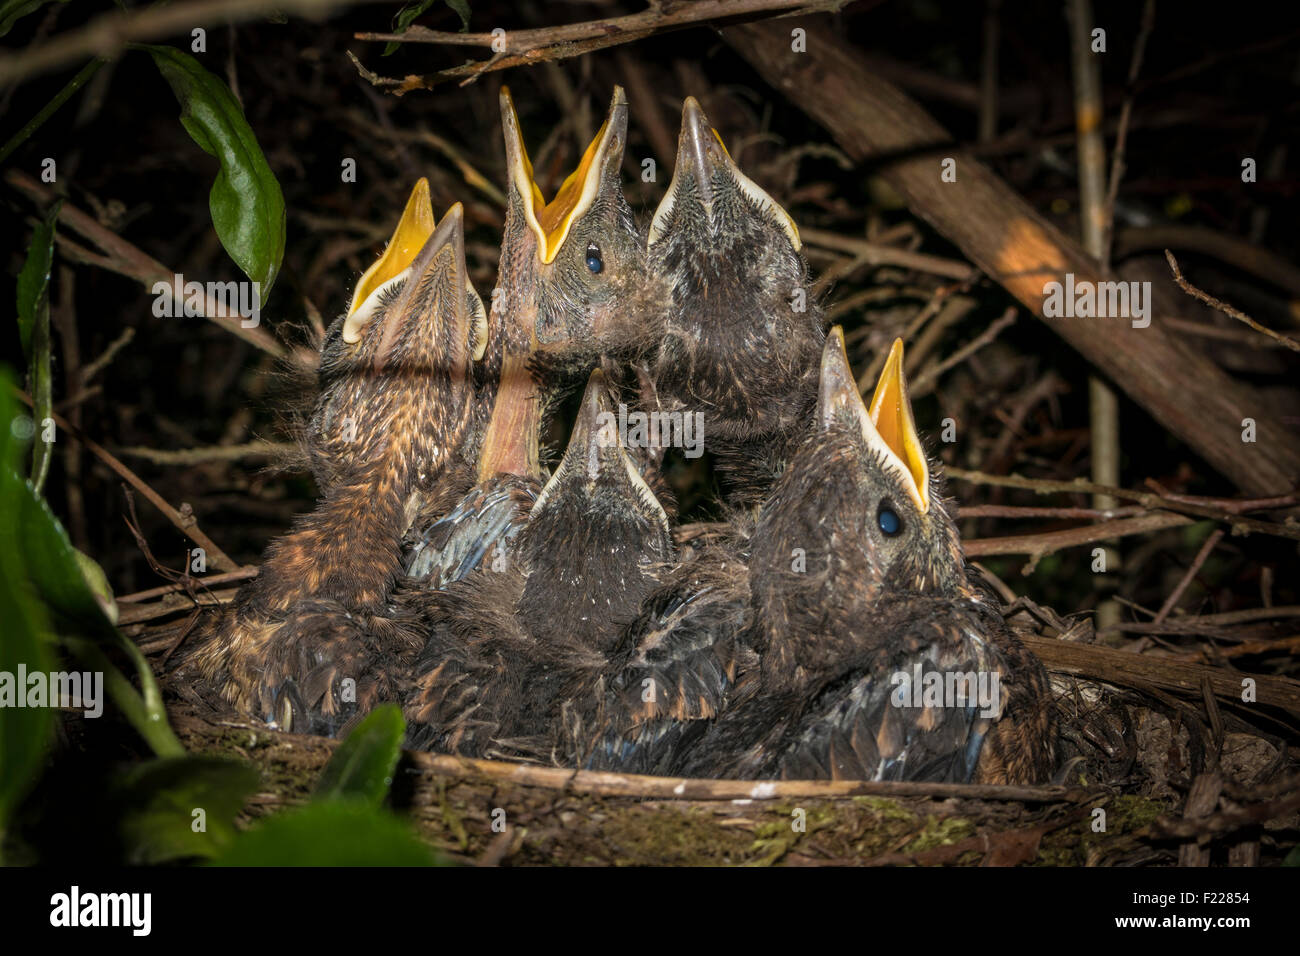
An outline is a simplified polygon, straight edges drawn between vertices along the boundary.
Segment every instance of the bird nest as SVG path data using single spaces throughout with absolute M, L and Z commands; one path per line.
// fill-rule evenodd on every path
M 646 776 L 404 751 L 389 800 L 428 842 L 454 860 L 485 865 L 1068 865 L 1276 864 L 1293 851 L 1300 833 L 1300 767 L 1282 739 L 1247 721 L 1220 684 L 1240 685 L 1225 668 L 1180 664 L 1091 644 L 1091 626 L 1036 608 L 1007 608 L 1008 619 L 1048 665 L 1065 761 L 1055 783 L 1043 787 L 837 780 L 720 780 Z M 168 701 L 171 723 L 189 752 L 238 757 L 261 773 L 262 789 L 244 810 L 249 820 L 307 801 L 319 773 L 340 744 L 335 739 L 274 731 L 187 694 Z M 188 628 L 161 623 L 140 640 L 153 659 L 160 660 Z M 1297 682 L 1279 678 L 1278 691 L 1300 692 Z M 1258 724 L 1287 716 L 1248 714 Z

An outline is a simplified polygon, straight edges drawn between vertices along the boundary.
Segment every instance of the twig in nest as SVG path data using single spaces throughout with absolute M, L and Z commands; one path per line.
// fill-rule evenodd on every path
M 1182 515 L 1163 513 L 1151 513 L 1146 515 L 1043 533 L 967 540 L 962 543 L 963 552 L 969 557 L 1022 554 L 1030 556 L 1031 560 L 1022 571 L 1025 576 L 1032 574 L 1041 558 L 1057 551 L 1134 534 L 1139 534 L 1192 523 L 1192 519 Z
M 975 267 L 964 261 L 946 258 L 930 254 L 914 252 L 825 230 L 813 229 L 800 229 L 800 237 L 811 245 L 859 256 L 874 265 L 895 265 L 956 280 L 967 280 L 977 273 Z
M 1081 479 L 1069 482 L 1025 478 L 1017 475 L 1001 476 L 947 466 L 945 472 L 948 477 L 975 483 L 1030 490 L 1040 494 L 1065 493 L 1088 494 L 1104 494 L 1114 498 L 1133 501 L 1150 511 L 1164 510 L 1228 523 L 1235 532 L 1258 532 L 1300 541 L 1300 528 L 1289 523 L 1266 522 L 1244 517 L 1242 512 L 1290 507 L 1300 503 L 1300 497 L 1294 492 L 1284 495 L 1242 500 L 1150 493 L 1088 482 Z
M 136 592 L 116 598 L 118 605 L 146 602 L 185 589 L 186 585 L 182 583 L 177 583 Z M 242 581 L 258 576 L 259 568 L 255 566 L 247 566 L 237 571 L 207 576 L 200 581 L 203 585 L 210 588 L 217 585 Z
M 1200 699 L 1203 693 L 1202 682 L 1208 680 L 1215 694 L 1225 703 L 1241 706 L 1242 675 L 1229 669 L 1113 648 L 1098 644 L 1089 645 L 1026 634 L 1020 637 L 1028 649 L 1038 656 L 1049 671 L 1069 674 L 1148 692 L 1153 688 L 1162 688 L 1190 698 Z M 1300 715 L 1300 682 L 1290 678 L 1250 674 L 1256 683 L 1259 703 L 1286 711 L 1292 715 Z
M 1202 302 L 1223 313 L 1242 322 L 1256 331 L 1284 345 L 1294 351 L 1300 352 L 1300 341 L 1282 335 L 1262 325 L 1249 316 L 1232 306 L 1194 286 L 1184 278 L 1172 253 L 1166 248 L 1165 255 L 1171 269 L 1174 280 L 1183 291 Z
M 218 461 L 238 461 L 248 457 L 271 456 L 296 450 L 297 446 L 291 443 L 276 443 L 260 440 L 256 440 L 238 445 L 201 447 L 177 450 L 165 450 L 142 447 L 125 447 L 118 450 L 122 454 L 142 458 L 155 464 L 168 465 L 192 465 Z
M 975 304 L 964 294 L 977 278 L 977 274 L 973 274 L 964 282 L 935 289 L 927 302 L 909 323 L 901 336 L 910 347 L 907 360 L 913 363 L 925 354 L 938 337 L 930 332 L 918 339 L 918 332 L 933 320 L 930 329 L 944 329 L 958 322 L 968 314 Z M 883 368 L 888 353 L 887 349 L 881 348 L 875 355 L 858 378 L 857 383 L 860 392 L 869 393 Z
M 150 545 L 140 529 L 133 495 L 130 488 L 122 487 L 127 503 L 129 516 L 125 518 L 126 524 L 136 541 L 138 547 L 153 571 L 159 576 L 171 581 L 182 589 L 192 592 L 194 579 L 189 575 L 189 563 L 187 558 L 184 571 L 177 572 L 161 564 L 153 554 Z
M 1137 633 L 1191 633 L 1219 631 L 1226 627 L 1262 621 L 1300 617 L 1300 606 L 1277 606 L 1264 608 L 1252 608 L 1235 611 L 1176 618 L 1172 621 L 1156 622 L 1124 622 L 1114 625 L 1113 630 Z
M 1182 839 L 1217 836 L 1291 814 L 1300 808 L 1300 791 L 1276 799 L 1195 818 L 1177 820 L 1161 817 L 1139 832 L 1138 835 L 1158 839 Z

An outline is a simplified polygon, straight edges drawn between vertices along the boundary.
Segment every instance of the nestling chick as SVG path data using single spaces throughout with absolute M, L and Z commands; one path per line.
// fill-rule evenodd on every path
M 627 103 L 622 89 L 616 86 L 605 121 L 577 167 L 548 204 L 535 181 L 511 97 L 503 87 L 500 102 L 509 177 L 498 283 L 492 297 L 487 346 L 473 436 L 466 456 L 471 468 L 463 499 L 449 509 L 425 508 L 417 519 L 405 563 L 409 574 L 435 588 L 461 578 L 484 560 L 505 561 L 545 477 L 538 460 L 538 438 L 545 416 L 571 381 L 593 368 L 602 347 L 617 348 L 627 324 L 617 321 L 635 303 L 645 284 L 644 243 L 623 193 L 620 172 L 627 131 Z
M 349 714 L 395 694 L 392 674 L 375 664 L 419 650 L 414 618 L 389 600 L 401 567 L 401 543 L 415 496 L 437 481 L 469 429 L 473 392 L 471 367 L 475 343 L 482 340 L 483 308 L 466 275 L 461 205 L 454 205 L 434 229 L 426 184 L 421 179 L 385 256 L 363 277 L 349 312 L 331 326 L 321 361 L 323 389 L 312 424 L 311 450 L 331 479 L 315 511 L 296 520 L 291 530 L 268 546 L 258 577 L 242 586 L 232 605 L 217 619 L 186 665 L 240 710 L 282 727 L 334 731 Z
M 821 365 L 816 428 L 797 453 L 759 516 L 749 561 L 753 620 L 747 639 L 759 657 L 759 667 L 739 675 L 723 714 L 679 765 L 683 773 L 719 776 L 1025 782 L 1049 777 L 1055 754 L 1045 671 L 1006 628 L 995 602 L 966 566 L 940 478 L 931 467 L 913 423 L 902 367 L 902 344 L 896 341 L 868 409 L 858 394 L 838 327 L 828 340 Z
M 684 103 L 676 164 L 670 185 L 653 218 L 648 237 L 649 271 L 668 285 L 668 309 L 654 370 L 655 384 L 665 408 L 703 412 L 707 443 L 742 500 L 759 501 L 783 466 L 789 440 L 807 422 L 825 332 L 823 318 L 814 298 L 797 228 L 788 213 L 738 168 L 694 97 Z
M 465 356 L 446 353 L 447 343 L 437 338 L 448 330 L 435 327 L 433 315 L 411 315 L 400 321 L 388 322 L 394 300 L 405 286 L 417 256 L 436 230 L 428 183 L 423 177 L 414 186 L 402 216 L 383 254 L 359 279 L 347 312 L 330 326 L 322 346 L 318 396 L 307 430 L 307 449 L 319 489 L 327 490 L 344 471 L 378 460 L 392 437 L 387 424 L 400 409 L 426 413 L 428 420 L 407 424 L 423 435 L 431 458 L 412 463 L 426 485 L 445 468 L 451 455 L 465 439 L 469 424 L 464 414 L 475 407 L 457 377 Z M 487 336 L 487 317 L 481 300 L 466 279 L 469 339 L 456 344 L 476 361 L 483 357 Z M 405 331 L 410 339 L 399 347 L 395 337 Z M 442 401 L 442 393 L 455 394 L 451 406 Z M 407 443 L 413 453 L 422 453 L 416 441 Z
M 479 756 L 498 754 L 543 759 L 553 750 L 567 702 L 605 669 L 608 654 L 673 555 L 667 518 L 621 443 L 604 375 L 593 372 L 565 455 L 531 510 L 517 543 L 519 560 L 501 572 L 486 566 L 439 592 L 419 592 L 432 633 L 422 655 L 416 686 L 406 705 L 415 745 Z
M 565 748 L 580 766 L 696 776 L 1028 782 L 1049 777 L 1055 752 L 1044 671 L 1006 629 L 996 604 L 965 566 L 953 522 L 914 426 L 903 377 L 901 343 L 896 343 L 868 410 L 858 394 L 837 327 L 824 348 L 813 426 L 751 528 L 742 527 L 694 565 L 677 571 L 629 631 L 635 649 L 625 661 L 613 661 L 601 709 L 583 725 L 571 720 Z

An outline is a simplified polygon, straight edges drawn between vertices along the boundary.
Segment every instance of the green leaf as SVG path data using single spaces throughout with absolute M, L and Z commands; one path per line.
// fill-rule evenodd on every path
M 365 717 L 339 746 L 322 772 L 313 793 L 317 800 L 354 799 L 375 807 L 380 806 L 388 793 L 400 755 L 405 723 L 400 708 L 394 704 L 382 704 Z
M 260 301 L 266 302 L 281 264 L 285 246 L 285 209 L 281 189 L 238 103 L 226 84 L 187 54 L 167 46 L 138 45 L 149 52 L 182 106 L 181 123 L 200 147 L 220 161 L 220 168 L 210 193 L 210 211 L 215 228 L 223 247 L 249 278 L 260 284 Z
M 40 600 L 45 627 L 40 633 L 57 635 L 60 643 L 93 669 L 104 673 L 105 690 L 159 756 L 182 756 L 185 752 L 168 724 L 160 690 L 149 665 L 137 646 L 120 632 L 106 615 L 100 597 L 88 581 L 82 562 L 60 523 L 30 483 L 23 480 L 13 466 L 9 447 L 0 474 L 4 487 L 5 521 L 0 522 L 0 547 L 9 563 L 4 578 Z M 134 663 L 141 689 L 137 691 L 106 655 L 104 647 L 116 647 Z M 14 442 L 12 428 L 5 426 L 4 441 Z M 6 389 L 6 409 L 13 404 Z
M 38 9 L 51 0 L 0 0 L 0 38 L 10 32 L 17 20 Z M 57 0 L 57 2 L 67 2 L 67 0 Z
M 157 759 L 132 769 L 115 793 L 122 810 L 119 822 L 127 863 L 149 865 L 178 860 L 215 857 L 237 838 L 236 817 L 259 786 L 259 775 L 253 767 L 233 760 L 207 756 Z
M 85 581 L 98 602 L 101 610 L 110 623 L 116 624 L 119 612 L 111 586 L 101 566 L 93 559 L 79 550 L 74 550 L 74 556 Z
M 437 0 L 416 0 L 402 8 L 395 18 L 393 33 L 405 33 L 412 23 L 430 9 Z M 448 7 L 458 14 L 461 20 L 460 32 L 467 32 L 469 28 L 470 10 L 467 0 L 445 0 Z M 395 42 L 388 42 L 381 55 L 387 56 L 396 51 L 402 44 Z
M 408 826 L 390 813 L 358 803 L 345 801 L 326 801 L 267 817 L 234 839 L 230 847 L 212 863 L 221 866 L 431 866 L 444 864 L 434 850 L 422 842 Z
M 50 626 L 43 607 L 25 583 L 24 555 L 29 547 L 11 516 L 18 516 L 31 500 L 31 488 L 16 469 L 24 449 L 11 428 L 20 411 L 12 393 L 12 378 L 7 369 L 0 367 L 0 516 L 0 592 L 0 671 L 16 677 L 20 664 L 29 672 L 49 672 L 52 668 L 49 648 Z M 0 832 L 12 811 L 38 778 L 54 718 L 51 709 L 2 706 L 0 710 Z M 16 693 L 24 693 L 26 688 L 16 687 Z
M 43 424 L 53 413 L 48 285 L 52 266 L 55 226 L 62 203 L 61 199 L 54 202 L 45 219 L 34 231 L 27 257 L 17 282 L 17 308 L 20 336 L 25 354 L 28 358 L 34 421 L 36 426 L 31 475 L 35 489 L 39 493 L 47 476 L 52 455 L 51 443 L 44 440 L 45 430 Z
M 159 688 L 148 663 L 136 645 L 115 629 L 111 628 L 112 641 L 132 659 L 142 686 L 139 692 L 112 662 L 99 642 L 63 634 L 60 642 L 87 667 L 104 675 L 104 689 L 131 725 L 145 740 L 159 757 L 179 757 L 186 753 L 168 723 Z
M 54 629 L 60 633 L 88 636 L 98 641 L 113 641 L 116 630 L 106 617 L 95 594 L 89 586 L 66 532 L 46 503 L 26 481 L 16 497 L 11 528 L 21 546 L 25 565 L 19 580 L 26 580 L 44 603 Z
M 17 312 L 20 334 L 24 356 L 30 358 L 30 343 L 35 323 L 37 307 L 42 298 L 46 298 L 52 263 L 54 240 L 54 224 L 62 204 L 61 198 L 50 209 L 44 221 L 36 226 L 28 250 L 26 259 L 17 279 Z

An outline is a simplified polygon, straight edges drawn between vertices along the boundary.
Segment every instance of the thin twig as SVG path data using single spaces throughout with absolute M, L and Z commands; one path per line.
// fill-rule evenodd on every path
M 817 229 L 800 229 L 800 236 L 807 244 L 863 257 L 871 265 L 895 265 L 956 280 L 967 280 L 976 273 L 976 269 L 966 262 L 923 253 L 913 252 L 830 231 Z
M 135 335 L 135 330 L 131 327 L 127 327 L 112 341 L 101 355 L 86 365 L 83 371 L 83 381 L 87 382 L 110 364 L 119 352 L 132 341 Z
M 1207 339 L 1230 342 L 1235 345 L 1252 349 L 1264 349 L 1289 348 L 1289 344 L 1262 337 L 1247 329 L 1234 326 L 1229 328 L 1210 324 L 1202 321 L 1169 317 L 1163 320 L 1163 324 L 1171 330 L 1181 332 Z
M 1001 476 L 951 467 L 944 470 L 949 477 L 968 482 L 1029 490 L 1041 494 L 1067 493 L 1076 494 L 1104 494 L 1114 498 L 1136 502 L 1149 510 L 1165 510 L 1224 522 L 1233 526 L 1233 530 L 1254 531 L 1300 540 L 1300 527 L 1287 524 L 1266 522 L 1244 517 L 1240 512 L 1286 507 L 1300 503 L 1300 497 L 1295 494 L 1242 500 L 1163 495 L 1092 483 L 1079 479 L 1068 482 L 1025 478 L 1017 475 Z
M 133 604 L 119 607 L 119 626 L 139 624 L 184 612 L 197 612 L 205 608 L 220 607 L 231 602 L 237 594 L 237 589 L 212 590 L 205 587 L 204 593 L 192 592 L 182 597 L 176 594 L 170 594 L 158 601 L 141 604 Z M 178 590 L 189 591 L 183 584 L 178 584 Z M 189 579 L 190 584 L 201 583 L 194 579 Z
M 1278 606 L 1270 608 L 1252 608 L 1236 611 L 1179 618 L 1159 624 L 1152 622 L 1122 622 L 1113 629 L 1134 633 L 1190 633 L 1196 631 L 1218 631 L 1230 627 L 1262 621 L 1300 617 L 1300 606 Z
M 1069 520 L 1113 519 L 1123 517 L 1131 517 L 1146 513 L 1146 509 L 1134 506 L 1109 509 L 1104 510 L 1092 508 L 1060 507 L 1038 507 L 999 505 L 976 505 L 970 506 L 958 505 L 958 518 L 990 518 L 1029 519 L 1046 518 Z
M 1161 623 L 1166 619 L 1178 602 L 1217 544 L 1221 541 L 1225 534 L 1223 529 L 1217 528 L 1209 535 L 1184 575 L 1158 611 L 1154 619 L 1154 623 Z
M 1300 341 L 1282 335 L 1265 327 L 1241 311 L 1194 286 L 1184 278 L 1172 253 L 1166 248 L 1165 254 L 1175 281 L 1183 291 L 1202 302 L 1245 324 L 1256 331 L 1269 337 L 1294 351 L 1300 352 Z
M 0 87 L 18 80 L 46 73 L 91 57 L 112 57 L 128 43 L 158 39 L 177 34 L 188 34 L 193 28 L 222 23 L 235 23 L 254 19 L 273 11 L 319 17 L 336 8 L 359 2 L 371 3 L 379 0 L 196 0 L 196 2 L 154 6 L 133 12 L 115 11 L 103 14 L 79 29 L 61 34 L 46 42 L 29 47 L 19 52 L 0 55 Z
M 911 389 L 913 395 L 920 396 L 928 393 L 941 375 L 963 362 L 973 354 L 994 341 L 1001 331 L 1015 322 L 1017 311 L 1016 306 L 1009 306 L 1003 314 L 978 336 L 966 345 L 959 349 L 943 361 L 925 370 L 915 381 Z
M 495 51 L 491 58 L 443 70 L 429 77 L 383 78 L 369 72 L 353 57 L 354 62 L 372 84 L 404 92 L 419 88 L 430 88 L 442 81 L 463 77 L 462 86 L 489 72 L 565 59 L 711 21 L 767 16 L 789 16 L 840 10 L 855 0 L 696 0 L 692 3 L 650 4 L 649 8 L 634 14 L 550 27 L 493 33 L 435 31 L 416 25 L 401 33 L 357 32 L 354 38 L 367 41 L 487 47 Z
M 1109 273 L 1112 255 L 1114 220 L 1119 184 L 1124 174 L 1126 143 L 1135 98 L 1137 78 L 1140 72 L 1146 45 L 1154 27 L 1155 13 L 1155 0 L 1146 0 L 1139 30 L 1130 62 L 1125 96 L 1121 109 L 1103 213 L 1103 228 L 1101 264 L 1103 273 Z
M 166 450 L 137 446 L 118 448 L 120 454 L 141 458 L 156 464 L 167 465 L 192 465 L 218 461 L 237 461 L 256 456 L 273 456 L 296 451 L 298 446 L 291 443 L 276 443 L 260 440 L 255 440 L 246 443 L 226 446 L 213 446 L 176 450 Z
M 116 597 L 118 605 L 146 602 L 179 591 L 186 590 L 187 586 L 184 581 Z M 257 576 L 260 569 L 256 566 L 249 565 L 232 572 L 206 576 L 201 579 L 190 579 L 194 583 L 198 583 L 209 588 L 218 585 L 243 581 Z
M 969 557 L 1022 554 L 1030 556 L 1032 560 L 1021 573 L 1028 575 L 1035 569 L 1038 560 L 1057 551 L 1125 536 L 1149 532 L 1192 523 L 1192 519 L 1182 515 L 1163 513 L 1152 513 L 1136 517 L 1097 523 L 1074 528 L 1036 534 L 967 540 L 962 543 L 963 552 Z
M 174 526 L 204 550 L 213 566 L 226 571 L 235 571 L 240 567 L 198 527 L 196 518 L 183 516 L 136 474 L 110 453 L 57 413 L 51 414 L 57 426 L 81 441 L 86 448 L 112 470 L 142 494 L 162 512 Z M 32 403 L 29 395 L 15 387 L 14 394 L 30 407 Z

